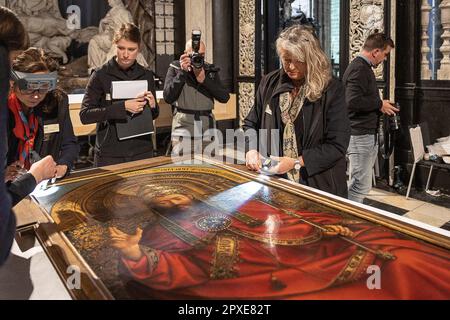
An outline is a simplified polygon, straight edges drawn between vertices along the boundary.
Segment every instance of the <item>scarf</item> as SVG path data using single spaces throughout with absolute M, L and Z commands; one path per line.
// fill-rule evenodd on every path
M 17 157 L 19 161 L 24 167 L 25 169 L 29 170 L 31 166 L 30 155 L 32 150 L 34 146 L 35 140 L 38 130 L 38 119 L 34 113 L 32 109 L 27 117 L 23 111 L 20 103 L 15 93 L 11 93 L 8 99 L 8 106 L 10 110 L 14 116 L 15 122 L 15 126 L 13 130 L 15 137 L 19 140 L 18 147 L 18 151 Z
M 304 86 L 299 88 L 299 92 L 292 102 L 292 95 L 288 92 L 284 93 L 280 95 L 280 101 L 281 117 L 285 127 L 283 134 L 283 153 L 285 157 L 289 157 L 295 159 L 299 157 L 298 151 L 297 140 L 295 130 L 294 123 L 300 113 L 304 103 L 306 91 Z M 300 179 L 300 174 L 301 173 L 294 169 L 287 173 L 289 180 L 299 183 Z

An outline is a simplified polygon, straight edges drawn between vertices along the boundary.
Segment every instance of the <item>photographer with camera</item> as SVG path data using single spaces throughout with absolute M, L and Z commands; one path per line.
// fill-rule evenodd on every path
M 164 100 L 173 106 L 172 139 L 173 153 L 178 154 L 181 139 L 203 140 L 205 131 L 215 128 L 215 121 L 212 111 L 214 107 L 214 98 L 222 103 L 227 103 L 230 97 L 219 76 L 219 69 L 213 65 L 206 63 L 204 59 L 206 51 L 206 47 L 203 41 L 201 41 L 201 31 L 194 30 L 192 33 L 192 39 L 186 43 L 186 49 L 179 61 L 175 61 L 171 63 L 165 79 L 164 92 Z
M 391 50 L 395 48 L 394 41 L 383 33 L 376 32 L 368 37 L 359 56 L 354 59 L 347 69 L 343 77 L 343 81 L 346 91 L 346 98 L 351 126 L 351 137 L 348 151 L 348 155 L 350 162 L 349 172 L 351 172 L 351 179 L 349 187 L 349 199 L 357 202 L 362 203 L 366 195 L 370 192 L 372 183 L 372 170 L 378 154 L 378 141 L 377 130 L 381 115 L 384 114 L 393 117 L 400 111 L 387 100 L 381 101 L 375 75 L 372 68 L 376 68 L 386 60 Z

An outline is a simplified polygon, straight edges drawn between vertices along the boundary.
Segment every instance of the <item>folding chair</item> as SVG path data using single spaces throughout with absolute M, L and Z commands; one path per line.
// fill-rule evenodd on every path
M 414 162 L 407 191 L 406 198 L 408 200 L 414 176 L 417 165 L 420 164 L 426 166 L 430 166 L 430 169 L 425 191 L 428 191 L 429 189 L 431 178 L 434 167 L 438 167 L 443 168 L 450 169 L 450 164 L 443 164 L 431 161 L 423 160 L 425 154 L 425 150 L 423 140 L 422 130 L 420 124 L 415 127 L 410 128 L 411 145 L 413 150 Z

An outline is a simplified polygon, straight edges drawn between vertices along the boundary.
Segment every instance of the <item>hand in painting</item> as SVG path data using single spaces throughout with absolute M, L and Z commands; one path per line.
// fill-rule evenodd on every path
M 328 237 L 340 236 L 349 237 L 351 238 L 354 237 L 354 233 L 348 228 L 340 225 L 327 225 L 324 227 L 328 230 L 326 231 L 324 231 L 324 235 Z
M 113 227 L 109 228 L 111 240 L 111 246 L 115 249 L 121 252 L 122 255 L 127 259 L 135 261 L 139 261 L 143 255 L 139 247 L 139 243 L 142 237 L 143 230 L 139 228 L 135 231 L 137 232 L 133 235 L 129 235 L 121 231 L 118 228 Z

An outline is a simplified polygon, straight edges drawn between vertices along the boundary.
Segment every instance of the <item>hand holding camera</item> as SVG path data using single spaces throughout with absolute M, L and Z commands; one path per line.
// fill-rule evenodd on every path
M 400 117 L 399 113 L 400 111 L 400 107 L 399 103 L 395 103 L 395 107 L 390 101 L 384 99 L 383 104 L 383 105 L 381 109 L 382 113 L 383 113 L 389 116 L 388 120 L 389 130 L 391 131 L 395 131 L 400 129 Z
M 191 61 L 189 53 L 184 53 L 180 58 L 180 66 L 183 71 L 187 72 L 191 72 L 192 70 Z
M 204 67 L 205 63 L 204 56 L 204 52 L 200 52 L 201 48 L 201 31 L 193 30 L 192 32 L 191 49 L 184 53 L 180 58 L 180 66 L 183 71 L 188 72 L 194 71 L 193 72 L 196 78 L 199 83 L 203 83 L 206 77 L 206 73 Z
M 393 106 L 391 102 L 388 100 L 384 100 L 383 103 L 381 110 L 382 113 L 391 116 L 395 116 L 397 111 L 398 113 L 400 110 Z
M 204 53 L 200 53 L 201 45 L 201 31 L 197 30 L 193 30 L 192 33 L 192 49 L 193 53 L 191 53 L 190 57 L 191 61 L 191 65 L 192 65 L 194 69 L 203 69 L 205 61 L 204 60 Z

